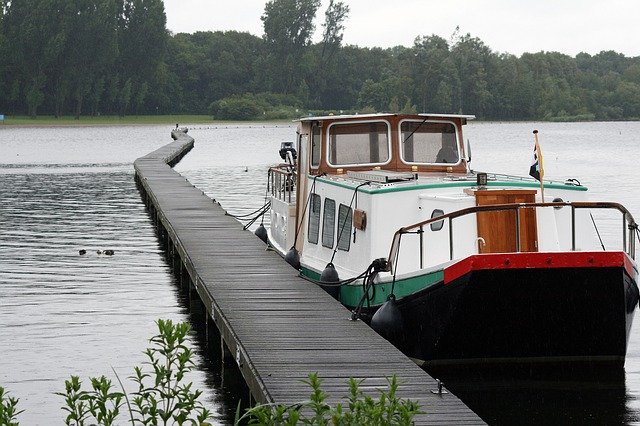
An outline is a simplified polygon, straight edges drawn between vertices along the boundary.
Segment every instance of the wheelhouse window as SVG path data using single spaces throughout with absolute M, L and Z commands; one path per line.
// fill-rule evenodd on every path
M 460 156 L 458 148 L 456 128 L 453 123 L 443 122 L 405 121 L 401 123 L 401 135 L 400 139 L 402 158 L 404 162 L 408 163 L 431 164 L 457 164 L 460 160 Z
M 308 240 L 310 243 L 317 244 L 319 236 L 320 213 L 321 207 L 321 197 L 317 194 L 311 194 L 310 208 L 308 226 Z
M 321 146 L 321 128 L 317 122 L 314 122 L 311 128 L 311 168 L 318 168 L 320 164 Z
M 367 122 L 365 123 L 342 123 L 332 124 L 329 128 L 328 133 L 328 139 L 329 163 L 334 166 L 365 164 L 386 164 L 389 160 L 390 154 L 390 146 L 389 125 L 385 122 Z
M 337 238 L 338 242 L 337 246 L 339 250 L 349 251 L 350 247 L 351 236 L 352 226 L 352 209 L 344 204 L 340 204 L 338 211 L 338 215 Z
M 322 244 L 324 247 L 333 248 L 334 241 L 335 219 L 335 201 L 326 197 L 324 204 L 323 226 L 322 231 Z

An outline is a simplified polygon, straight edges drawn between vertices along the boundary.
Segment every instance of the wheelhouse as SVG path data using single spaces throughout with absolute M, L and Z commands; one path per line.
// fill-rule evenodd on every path
M 469 120 L 476 117 L 469 115 L 443 115 L 421 114 L 412 115 L 378 114 L 365 115 L 315 117 L 300 120 L 299 131 L 299 150 L 302 155 L 308 157 L 308 161 L 301 161 L 301 166 L 307 166 L 307 170 L 300 170 L 303 174 L 316 175 L 325 173 L 331 175 L 343 173 L 347 170 L 385 170 L 401 172 L 433 172 L 466 173 L 468 169 L 467 160 L 468 154 L 465 149 L 461 128 Z M 306 153 L 307 138 L 311 139 Z

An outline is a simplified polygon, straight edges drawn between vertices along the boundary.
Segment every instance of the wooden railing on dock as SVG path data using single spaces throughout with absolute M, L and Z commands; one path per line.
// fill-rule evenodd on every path
M 416 417 L 416 424 L 483 424 L 482 420 L 451 393 L 433 394 L 437 387 L 436 381 L 361 321 L 350 321 L 350 312 L 317 286 L 298 277 L 297 273 L 274 252 L 266 251 L 263 243 L 251 233 L 242 230 L 242 226 L 217 204 L 170 167 L 192 148 L 194 141 L 183 131 L 175 130 L 171 135 L 177 140 L 135 161 L 134 166 L 141 193 L 161 234 L 166 236 L 169 246 L 175 253 L 181 270 L 199 296 L 233 356 L 255 400 L 261 403 L 273 402 L 288 405 L 307 399 L 310 389 L 302 381 L 315 371 L 323 381 L 322 389 L 329 394 L 328 402 L 345 401 L 348 394 L 348 378 L 365 379 L 363 385 L 373 397 L 378 395 L 372 388 L 386 388 L 388 378 L 395 374 L 400 381 L 399 396 L 418 401 L 425 414 Z

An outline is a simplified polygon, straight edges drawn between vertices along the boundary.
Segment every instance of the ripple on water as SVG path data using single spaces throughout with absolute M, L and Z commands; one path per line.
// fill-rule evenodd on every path
M 184 306 L 180 304 L 176 286 L 134 182 L 131 164 L 121 172 L 111 163 L 102 168 L 89 163 L 72 167 L 73 173 L 62 172 L 66 168 L 57 166 L 25 170 L 23 166 L 14 168 L 14 173 L 0 173 L 0 260 L 0 358 L 0 384 L 20 399 L 20 407 L 26 410 L 18 419 L 24 424 L 57 424 L 63 421 L 62 399 L 53 393 L 63 390 L 64 380 L 73 374 L 87 381 L 89 377 L 104 374 L 113 378 L 112 366 L 124 377 L 130 376 L 134 365 L 141 365 L 148 338 L 156 332 L 154 321 L 161 317 L 183 322 L 188 316 Z M 193 375 L 194 384 L 205 391 L 204 397 L 210 407 L 216 407 L 216 390 L 205 384 L 204 372 L 196 371 Z M 114 256 L 98 255 L 97 250 L 114 249 Z M 86 167 L 92 168 L 91 173 L 77 171 Z M 80 249 L 88 250 L 84 256 L 79 254 Z

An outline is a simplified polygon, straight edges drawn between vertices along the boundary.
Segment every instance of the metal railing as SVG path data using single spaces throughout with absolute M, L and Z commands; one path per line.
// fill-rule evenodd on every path
M 295 181 L 296 179 L 295 172 L 291 170 L 291 166 L 285 164 L 281 164 L 277 166 L 270 167 L 268 173 L 268 186 L 267 191 L 269 191 L 274 198 L 290 203 L 295 195 Z
M 548 207 L 558 208 L 567 207 L 571 208 L 571 250 L 576 251 L 576 209 L 614 209 L 622 212 L 622 247 L 631 258 L 635 260 L 635 240 L 634 235 L 637 231 L 638 225 L 628 210 L 622 204 L 610 202 L 553 202 L 551 203 L 526 203 L 485 205 L 462 209 L 413 224 L 399 229 L 394 235 L 388 259 L 388 270 L 392 272 L 396 264 L 402 235 L 411 233 L 418 234 L 420 239 L 420 267 L 423 268 L 424 227 L 447 219 L 449 227 L 449 256 L 452 261 L 454 252 L 453 243 L 453 219 L 468 215 L 482 212 L 515 211 L 516 220 L 515 229 L 516 252 L 521 252 L 520 237 L 520 210 Z

